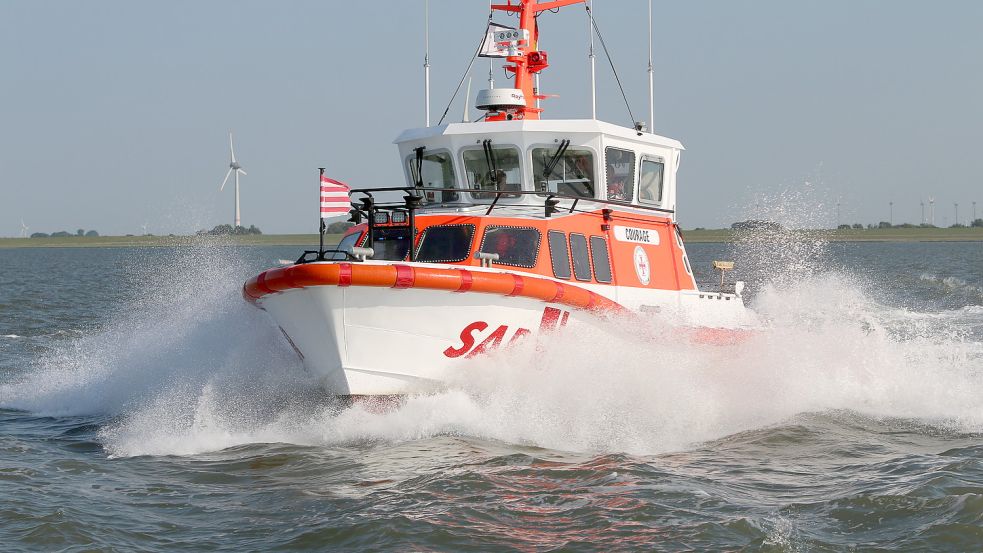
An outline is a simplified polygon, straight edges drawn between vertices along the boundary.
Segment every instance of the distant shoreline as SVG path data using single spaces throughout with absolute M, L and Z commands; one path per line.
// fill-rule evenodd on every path
M 201 236 L 126 236 L 19 238 L 0 238 L 0 249 L 11 248 L 63 248 L 96 247 L 176 247 L 200 245 L 231 246 L 291 246 L 317 248 L 318 236 L 314 234 L 284 234 L 280 235 Z M 815 230 L 790 231 L 795 234 L 820 237 L 835 242 L 970 242 L 983 241 L 983 227 L 963 228 L 906 228 Z M 703 229 L 699 230 L 682 230 L 685 241 L 691 243 L 725 243 L 734 241 L 735 232 L 729 229 Z M 342 236 L 338 234 L 325 235 L 325 244 L 336 244 Z

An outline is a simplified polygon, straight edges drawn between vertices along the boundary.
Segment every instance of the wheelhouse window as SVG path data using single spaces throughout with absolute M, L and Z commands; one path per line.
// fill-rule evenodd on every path
M 639 183 L 638 200 L 640 203 L 651 204 L 660 204 L 662 201 L 664 176 L 664 163 L 662 159 L 648 158 L 643 158 L 641 163 Z
M 577 280 L 584 281 L 590 281 L 592 278 L 590 260 L 588 250 L 587 240 L 585 236 L 581 234 L 571 233 L 569 237 L 571 254 L 573 262 L 574 275 Z
M 443 225 L 427 227 L 421 235 L 417 253 L 416 260 L 422 262 L 441 262 L 450 263 L 463 261 L 469 257 L 471 247 L 475 230 L 475 226 L 471 224 L 459 224 L 457 225 Z
M 564 141 L 554 146 L 548 147 L 535 147 L 531 150 L 533 173 L 537 191 L 548 193 L 554 193 L 591 198 L 595 197 L 594 160 L 591 150 L 567 147 L 569 141 Z
M 391 228 L 377 228 L 373 230 L 373 242 L 371 246 L 374 250 L 373 259 L 399 261 L 405 259 L 409 251 L 410 243 L 410 229 L 407 227 L 393 227 Z
M 550 252 L 553 272 L 556 278 L 565 279 L 569 280 L 571 277 L 571 271 L 570 258 L 566 236 L 564 232 L 560 231 L 548 231 L 548 244 Z
M 607 200 L 630 202 L 633 196 L 635 171 L 635 153 L 631 151 L 608 146 L 605 150 L 605 160 L 607 187 Z
M 446 151 L 440 151 L 428 152 L 424 150 L 421 157 L 415 153 L 407 157 L 407 163 L 412 181 L 411 184 L 415 186 L 420 182 L 424 188 L 456 188 L 456 183 L 452 159 L 450 153 Z M 455 192 L 444 192 L 437 190 L 425 190 L 424 194 L 428 202 L 438 203 L 449 202 L 459 201 L 459 194 Z
M 540 233 L 537 229 L 529 227 L 499 226 L 488 226 L 485 231 L 480 248 L 480 252 L 498 254 L 499 259 L 492 263 L 530 268 L 535 266 L 541 239 Z
M 598 282 L 607 283 L 612 283 L 612 275 L 607 244 L 607 240 L 601 236 L 590 236 L 590 245 L 592 264 L 595 278 Z
M 462 154 L 465 168 L 467 184 L 469 188 L 483 190 L 472 194 L 475 200 L 494 200 L 498 191 L 521 191 L 522 176 L 520 166 L 520 152 L 515 146 L 496 146 L 491 144 L 489 140 L 484 140 L 481 148 L 464 150 Z M 520 194 L 502 194 L 501 198 L 517 198 Z

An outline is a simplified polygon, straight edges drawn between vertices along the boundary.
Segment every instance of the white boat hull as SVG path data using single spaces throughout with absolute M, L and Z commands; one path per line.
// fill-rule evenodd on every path
M 361 287 L 342 287 L 326 285 L 292 289 L 262 298 L 257 303 L 277 321 L 310 372 L 320 379 L 328 390 L 338 395 L 393 395 L 429 392 L 437 389 L 472 357 L 508 346 L 522 340 L 537 339 L 562 326 L 600 319 L 600 314 L 521 297 L 499 297 L 477 293 L 451 293 L 440 290 Z

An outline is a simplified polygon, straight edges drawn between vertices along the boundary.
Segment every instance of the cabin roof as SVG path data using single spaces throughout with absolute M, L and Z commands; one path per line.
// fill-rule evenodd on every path
M 645 132 L 640 135 L 633 129 L 597 120 L 587 119 L 529 120 L 462 123 L 453 123 L 430 127 L 409 129 L 405 130 L 394 140 L 394 144 L 443 136 L 468 135 L 483 135 L 518 132 L 547 133 L 579 133 L 598 134 L 649 144 L 683 150 L 682 144 L 677 140 Z

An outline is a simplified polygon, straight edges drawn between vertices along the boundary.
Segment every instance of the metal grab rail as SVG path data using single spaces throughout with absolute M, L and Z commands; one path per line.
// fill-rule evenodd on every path
M 496 194 L 492 204 L 471 203 L 470 206 L 480 206 L 489 205 L 489 211 L 485 214 L 490 214 L 491 210 L 498 205 L 497 202 L 502 195 L 531 195 L 546 196 L 546 199 L 555 198 L 563 200 L 567 200 L 591 202 L 669 214 L 673 214 L 674 210 L 634 204 L 622 201 L 600 199 L 574 195 L 539 191 L 507 190 L 490 190 L 467 188 L 442 187 L 442 188 L 406 186 L 402 187 L 385 187 L 350 190 L 349 195 L 360 193 L 373 198 L 372 192 L 399 192 L 416 193 L 424 191 L 442 192 Z M 389 204 L 375 204 L 376 207 L 402 207 L 402 204 L 395 203 Z
M 370 247 L 374 246 L 375 212 L 379 210 L 395 210 L 404 209 L 408 214 L 407 225 L 411 231 L 409 253 L 410 261 L 416 261 L 416 237 L 415 212 L 426 205 L 422 191 L 442 192 L 496 194 L 484 215 L 490 215 L 503 195 L 525 196 L 529 195 L 544 196 L 543 203 L 544 213 L 547 218 L 558 211 L 557 206 L 560 200 L 572 200 L 568 213 L 573 213 L 580 201 L 668 214 L 674 214 L 674 210 L 632 204 L 620 201 L 606 200 L 573 195 L 539 191 L 466 189 L 449 187 L 436 188 L 413 186 L 383 187 L 349 190 L 350 200 L 355 193 L 365 195 L 357 202 L 351 201 L 350 221 L 358 223 L 364 213 L 367 220 L 367 239 L 365 243 Z M 406 192 L 402 202 L 379 203 L 373 195 L 374 192 Z M 306 252 L 298 262 L 305 262 L 306 253 L 318 253 L 316 260 L 324 260 L 324 254 L 330 250 L 324 250 L 322 246 L 318 252 Z M 602 210 L 605 223 L 611 220 L 612 209 L 606 207 Z M 482 206 L 487 204 L 471 203 L 471 207 Z M 322 220 L 321 235 L 323 244 L 324 226 Z M 343 253 L 350 258 L 354 257 L 348 252 L 337 252 Z

